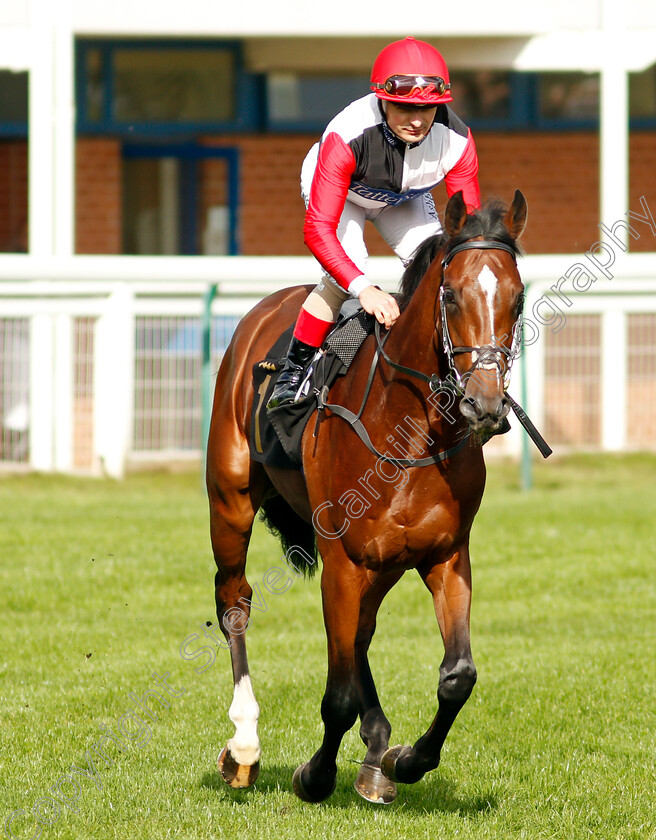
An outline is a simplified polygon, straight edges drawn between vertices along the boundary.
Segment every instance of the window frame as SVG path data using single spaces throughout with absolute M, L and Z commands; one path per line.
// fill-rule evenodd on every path
M 76 37 L 75 49 L 76 136 L 114 136 L 133 140 L 159 138 L 182 141 L 204 134 L 253 133 L 284 134 L 321 134 L 332 115 L 324 122 L 310 119 L 290 120 L 284 124 L 271 122 L 267 113 L 267 83 L 265 74 L 250 73 L 245 69 L 243 45 L 238 39 L 122 38 Z M 124 48 L 199 50 L 218 49 L 230 51 L 234 57 L 235 75 L 235 89 L 239 91 L 235 120 L 179 122 L 172 121 L 126 122 L 115 120 L 112 115 L 112 99 L 114 91 L 113 52 Z M 511 97 L 509 118 L 472 118 L 467 120 L 473 131 L 523 131 L 527 132 L 598 131 L 599 118 L 544 118 L 539 115 L 540 72 L 517 72 L 510 70 Z M 103 84 L 102 117 L 95 122 L 88 118 L 86 96 L 86 53 L 92 49 L 100 49 Z M 29 139 L 29 125 L 29 121 L 0 121 L 0 139 Z M 629 121 L 630 131 L 647 131 L 656 129 L 656 115 L 649 117 L 632 117 Z M 458 114 L 458 103 L 454 102 L 454 109 Z
M 230 146 L 218 146 L 199 144 L 194 142 L 173 144 L 135 143 L 131 141 L 123 143 L 122 152 L 122 159 L 154 159 L 172 157 L 197 165 L 200 161 L 211 158 L 224 160 L 228 168 L 227 194 L 228 200 L 228 256 L 238 256 L 240 252 L 239 210 L 240 204 L 240 158 L 238 149 Z M 190 204 L 192 208 L 186 221 L 186 230 L 182 231 L 183 240 L 190 237 L 190 230 L 196 230 L 197 216 L 194 208 L 195 194 Z
M 264 121 L 263 112 L 262 79 L 256 74 L 248 73 L 244 68 L 242 44 L 236 40 L 214 40 L 204 39 L 192 40 L 157 38 L 120 39 L 78 38 L 75 43 L 77 120 L 76 125 L 77 134 L 129 137 L 133 139 L 157 136 L 172 138 L 211 133 L 226 133 L 238 131 L 251 131 L 260 129 Z M 236 110 L 235 119 L 229 120 L 170 121 L 162 120 L 139 121 L 131 120 L 127 121 L 117 120 L 113 115 L 113 104 L 115 85 L 115 52 L 125 48 L 151 50 L 223 50 L 232 54 L 235 68 L 234 91 Z M 87 74 L 86 69 L 86 56 L 90 50 L 100 50 L 103 87 L 101 119 L 97 121 L 91 120 L 87 112 L 86 91 Z
M 599 117 L 563 118 L 543 117 L 540 113 L 541 73 L 524 71 L 520 72 L 509 70 L 510 96 L 509 116 L 488 118 L 462 117 L 473 132 L 493 132 L 502 131 L 539 133 L 578 132 L 598 131 L 600 123 Z M 290 120 L 284 123 L 274 123 L 267 118 L 265 128 L 267 132 L 277 135 L 288 133 L 306 133 L 320 135 L 335 114 L 331 114 L 323 123 L 318 120 Z M 652 117 L 634 117 L 629 120 L 630 131 L 656 129 L 656 115 Z M 458 102 L 454 101 L 451 106 L 459 117 Z M 362 96 L 367 94 L 370 90 L 363 90 Z
M 0 138 L 15 139 L 27 138 L 28 134 L 28 120 L 2 120 L 0 123 Z M 29 113 L 29 71 L 18 71 L 27 76 L 27 82 L 28 96 L 27 107 Z M 0 68 L 6 72 L 12 72 L 5 68 Z

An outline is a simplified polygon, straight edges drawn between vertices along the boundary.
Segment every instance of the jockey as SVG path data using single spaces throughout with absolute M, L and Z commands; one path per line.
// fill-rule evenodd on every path
M 440 53 L 428 43 L 409 37 L 386 46 L 377 57 L 372 68 L 371 93 L 351 103 L 329 123 L 321 139 L 312 147 L 301 168 L 301 192 L 307 207 L 303 239 L 325 272 L 321 281 L 303 303 L 282 370 L 267 408 L 294 401 L 311 359 L 334 325 L 343 302 L 351 296 L 358 298 L 364 310 L 389 329 L 400 314 L 396 299 L 372 284 L 365 276 L 367 253 L 364 241 L 364 222 L 369 219 L 405 265 L 421 242 L 442 230 L 431 192 L 443 179 L 449 197 L 461 190 L 470 212 L 480 207 L 477 154 L 471 132 L 446 103 L 452 102 L 447 64 Z

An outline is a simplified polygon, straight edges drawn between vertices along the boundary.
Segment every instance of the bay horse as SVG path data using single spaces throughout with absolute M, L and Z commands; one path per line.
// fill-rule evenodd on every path
M 249 675 L 245 637 L 253 592 L 245 576 L 246 556 L 254 519 L 260 507 L 288 544 L 297 546 L 295 570 L 307 571 L 314 562 L 310 547 L 315 539 L 322 561 L 321 590 L 328 651 L 327 682 L 321 705 L 325 736 L 315 755 L 296 769 L 292 782 L 295 793 L 306 802 L 323 802 L 335 789 L 339 743 L 358 718 L 366 753 L 354 787 L 368 801 L 390 803 L 397 795 L 396 783 L 414 783 L 439 764 L 441 748 L 457 714 L 472 692 L 477 677 L 470 646 L 471 580 L 469 534 L 486 484 L 482 440 L 500 429 L 509 410 L 504 383 L 516 347 L 524 290 L 515 262 L 528 208 L 518 189 L 509 208 L 495 200 L 469 216 L 460 192 L 450 198 L 445 210 L 445 231 L 422 244 L 401 280 L 400 316 L 381 346 L 380 334 L 367 336 L 347 374 L 330 390 L 330 403 L 359 404 L 367 387 L 369 394 L 359 417 L 373 444 L 373 453 L 343 419 L 324 407 L 320 423 L 309 422 L 302 439 L 302 470 L 267 467 L 249 458 L 253 365 L 263 359 L 282 332 L 294 322 L 311 285 L 284 289 L 262 300 L 241 321 L 218 370 L 208 442 L 206 480 L 209 499 L 211 541 L 216 564 L 215 593 L 218 624 L 231 653 L 234 692 L 229 715 L 236 729 L 219 756 L 220 775 L 234 789 L 253 785 L 259 771 L 258 707 Z M 428 730 L 412 745 L 389 747 L 391 728 L 380 703 L 367 659 L 379 605 L 391 588 L 408 569 L 416 569 L 431 595 L 445 650 L 439 673 L 437 712 Z M 459 398 L 453 417 L 435 397 L 449 378 Z

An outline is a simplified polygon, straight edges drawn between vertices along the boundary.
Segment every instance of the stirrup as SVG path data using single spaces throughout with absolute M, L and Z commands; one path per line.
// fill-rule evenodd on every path
M 299 397 L 298 393 L 304 378 L 305 369 L 301 368 L 293 371 L 281 382 L 280 377 L 274 388 L 266 407 L 267 411 L 288 404 L 290 405 L 297 401 Z M 282 379 L 283 373 L 280 374 Z
M 285 362 L 266 407 L 267 411 L 288 404 L 292 404 L 300 398 L 300 391 L 311 371 L 310 366 L 316 352 L 317 348 L 300 341 L 296 337 L 292 337 Z

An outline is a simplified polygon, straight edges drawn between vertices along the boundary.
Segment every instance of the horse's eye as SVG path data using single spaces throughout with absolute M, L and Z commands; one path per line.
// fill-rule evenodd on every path
M 443 297 L 444 301 L 447 305 L 455 304 L 456 300 L 454 291 L 449 287 L 444 287 L 443 293 Z
M 524 293 L 520 293 L 517 298 L 515 306 L 516 315 L 518 316 L 522 314 L 524 309 L 525 295 Z

